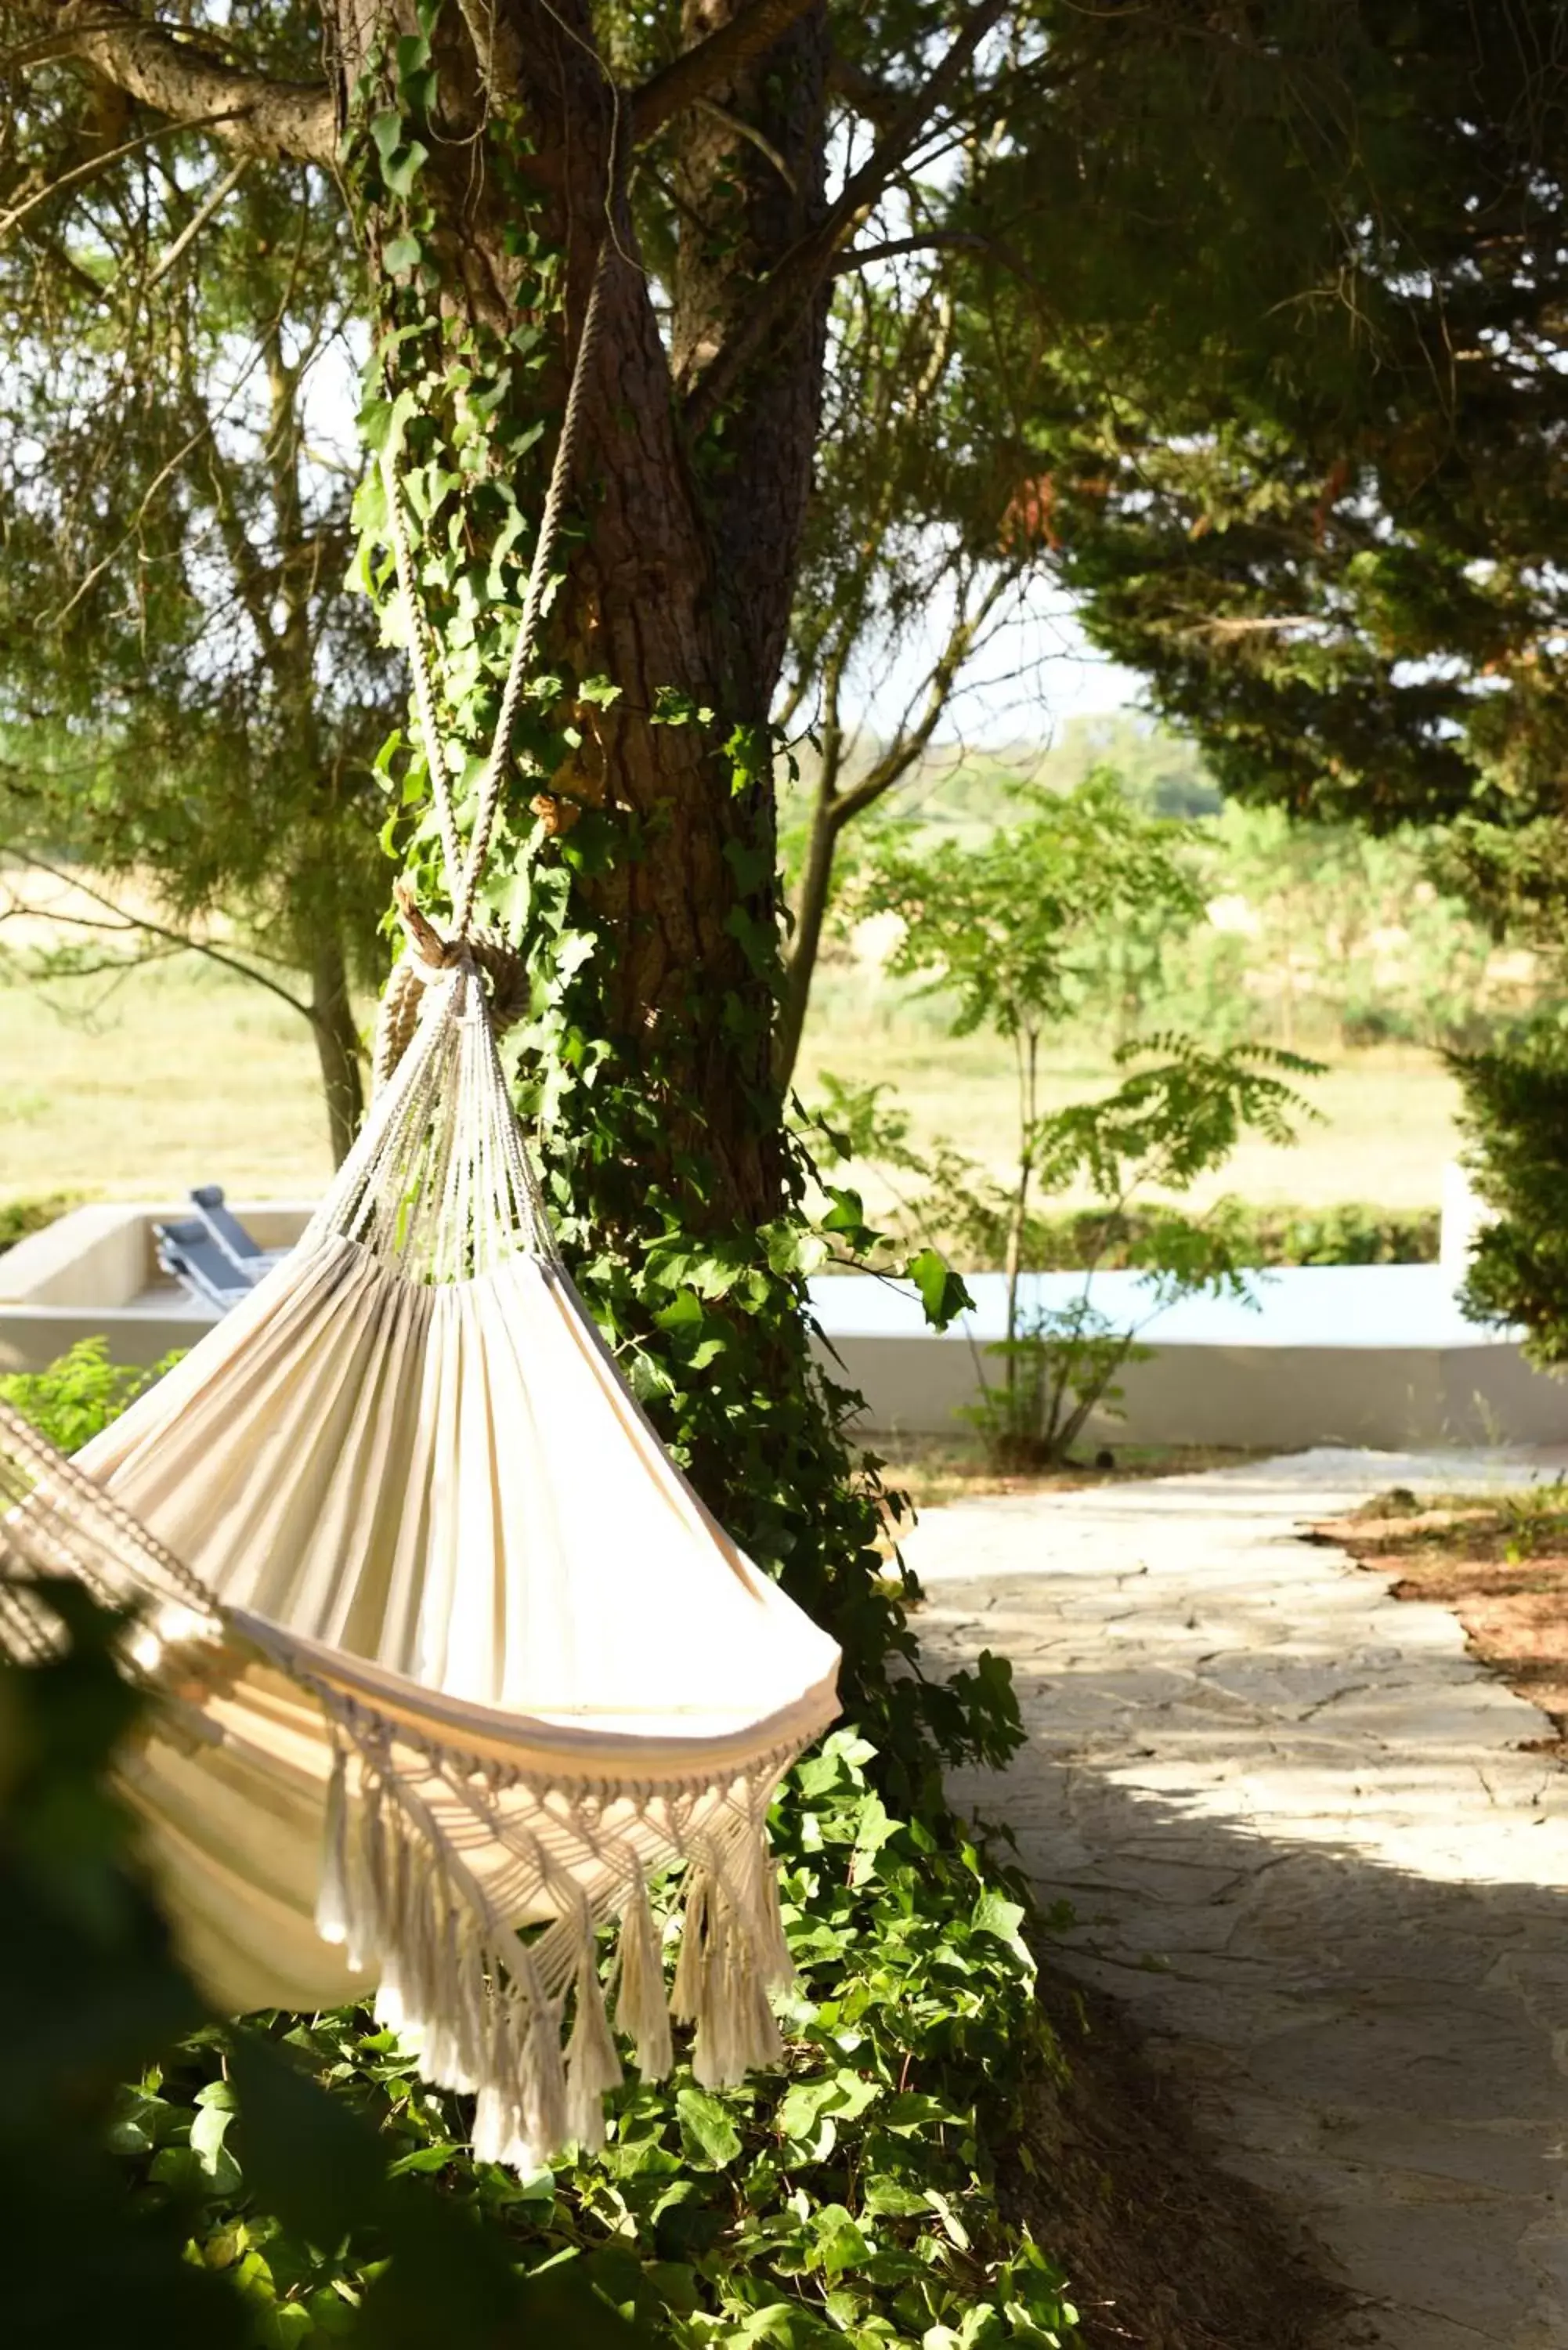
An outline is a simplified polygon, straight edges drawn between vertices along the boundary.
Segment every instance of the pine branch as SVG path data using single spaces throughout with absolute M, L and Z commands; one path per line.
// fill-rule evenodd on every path
M 896 120 L 900 106 L 905 103 L 909 93 L 882 80 L 867 69 L 846 59 L 836 50 L 829 60 L 828 88 L 853 110 L 885 129 Z
M 279 81 L 251 68 L 237 67 L 187 37 L 179 29 L 144 17 L 125 0 L 67 0 L 57 9 L 40 0 L 24 0 L 15 12 L 47 37 L 48 53 L 88 63 L 114 86 L 177 123 L 202 122 L 237 154 L 329 163 L 337 151 L 335 95 L 327 84 Z
M 733 18 L 651 77 L 631 96 L 630 108 L 633 143 L 645 143 L 674 116 L 731 82 L 742 68 L 772 47 L 798 19 L 818 4 L 820 0 L 751 0 Z
M 67 870 L 43 857 L 13 846 L 8 852 L 21 862 L 78 891 L 114 918 L 112 922 L 97 923 L 79 916 L 50 916 L 79 927 L 113 929 L 159 941 L 162 952 L 193 952 L 260 985 L 313 1025 L 321 1024 L 312 1006 L 275 979 L 237 956 L 196 935 L 167 926 L 146 915 L 131 913 L 84 879 L 78 871 Z
M 800 310 L 832 268 L 840 244 L 871 209 L 913 151 L 925 128 L 990 32 L 1005 13 L 1011 0 L 981 0 L 919 91 L 904 103 L 895 123 L 861 168 L 853 173 L 818 226 L 794 246 L 759 289 L 757 299 L 695 385 L 687 401 L 686 421 L 694 437 L 707 427 L 779 326 Z

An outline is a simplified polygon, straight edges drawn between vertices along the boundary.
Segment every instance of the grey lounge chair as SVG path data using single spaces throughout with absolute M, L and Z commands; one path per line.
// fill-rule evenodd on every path
M 254 1287 L 256 1275 L 238 1268 L 224 1250 L 220 1247 L 202 1221 L 191 1220 L 152 1225 L 156 1253 L 161 1266 L 178 1282 L 187 1294 L 224 1314 Z
M 265 1249 L 256 1243 L 225 1202 L 223 1188 L 216 1184 L 193 1187 L 189 1195 L 202 1226 L 236 1272 L 252 1286 L 288 1252 Z

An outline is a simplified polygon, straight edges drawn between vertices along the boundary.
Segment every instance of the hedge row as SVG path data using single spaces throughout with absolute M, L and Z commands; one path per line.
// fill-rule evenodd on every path
M 1251 1266 L 1356 1264 L 1437 1262 L 1440 1221 L 1437 1211 L 1389 1211 L 1357 1202 L 1324 1209 L 1241 1205 L 1235 1211 L 1243 1260 Z M 1031 1234 L 1031 1268 L 1043 1271 L 1121 1265 L 1151 1218 L 1138 1210 L 1118 1215 L 1086 1210 L 1035 1219 Z

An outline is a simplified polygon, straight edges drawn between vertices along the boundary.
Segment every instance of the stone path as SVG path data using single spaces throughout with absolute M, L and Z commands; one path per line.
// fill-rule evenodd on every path
M 1321 2350 L 1568 2350 L 1568 1770 L 1521 1748 L 1550 1725 L 1467 1656 L 1459 1625 L 1444 1608 L 1391 1600 L 1385 1581 L 1296 1531 L 1394 1482 L 1437 1491 L 1557 1473 L 1564 1455 L 1408 1457 L 1326 1451 L 1197 1477 L 960 1503 L 924 1517 L 909 1549 L 929 1594 L 921 1637 L 933 1663 L 993 1648 L 1013 1659 L 1030 1744 L 1004 1776 L 965 1779 L 957 1793 L 1014 1831 L 1023 1862 L 1047 1898 L 1070 1898 L 1079 1922 L 1063 1939 L 1065 1963 L 1129 2002 L 1229 2165 L 1289 2201 L 1354 2293 L 1356 2314 L 1335 2324 Z

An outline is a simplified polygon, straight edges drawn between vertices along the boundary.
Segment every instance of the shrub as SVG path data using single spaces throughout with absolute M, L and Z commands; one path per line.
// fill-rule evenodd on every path
M 1231 1202 L 1230 1225 L 1236 1262 L 1249 1268 L 1298 1265 L 1330 1265 L 1437 1262 L 1440 1219 L 1437 1210 L 1386 1211 L 1356 1202 L 1316 1209 Z M 1027 1238 L 1025 1261 L 1032 1271 L 1085 1269 L 1092 1265 L 1120 1268 L 1136 1263 L 1154 1224 L 1157 1211 L 1136 1207 L 1118 1212 L 1089 1208 L 1034 1217 Z M 954 1257 L 961 1271 L 984 1269 L 959 1251 Z
M 1471 1146 L 1469 1159 L 1478 1192 L 1496 1216 L 1478 1236 L 1462 1296 L 1467 1311 L 1487 1322 L 1523 1326 L 1527 1356 L 1540 1367 L 1557 1370 L 1568 1365 L 1568 1030 L 1556 1014 L 1545 1014 L 1517 1028 L 1494 1048 L 1449 1056 L 1465 1093 L 1462 1124 Z
M 78 1194 L 57 1193 L 35 1198 L 24 1198 L 0 1202 L 0 1252 L 6 1250 L 29 1234 L 43 1228 L 80 1203 Z
M 107 1339 L 97 1336 L 83 1339 L 45 1370 L 36 1373 L 16 1373 L 0 1377 L 0 1398 L 29 1420 L 60 1451 L 71 1454 L 121 1412 L 180 1357 L 171 1353 L 152 1367 L 119 1366 L 109 1361 Z

